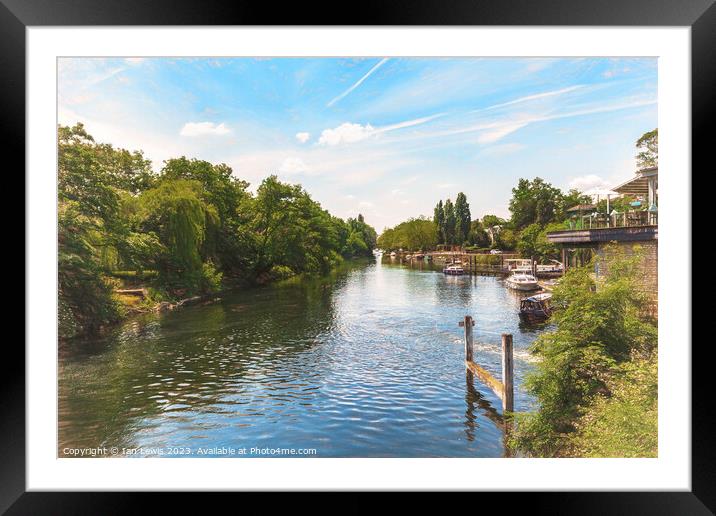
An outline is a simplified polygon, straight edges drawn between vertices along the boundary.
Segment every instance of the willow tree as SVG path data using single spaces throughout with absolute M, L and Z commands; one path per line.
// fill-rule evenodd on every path
M 202 253 L 207 233 L 219 224 L 218 215 L 215 208 L 201 199 L 201 184 L 195 181 L 186 180 L 160 181 L 158 186 L 143 193 L 141 199 L 145 217 L 143 225 L 145 231 L 154 231 L 167 252 L 157 257 L 157 268 L 166 285 L 175 288 L 183 288 L 193 292 L 206 289 L 203 282 L 205 270 Z

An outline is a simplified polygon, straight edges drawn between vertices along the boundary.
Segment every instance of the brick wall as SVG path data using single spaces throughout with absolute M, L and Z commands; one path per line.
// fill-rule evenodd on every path
M 600 244 L 596 252 L 601 258 L 597 275 L 601 276 L 608 273 L 610 259 L 620 255 L 628 257 L 637 253 L 641 254 L 641 260 L 639 266 L 642 287 L 649 297 L 651 301 L 650 311 L 655 317 L 658 309 L 658 240 L 649 240 L 651 241 L 631 242 L 620 242 L 609 244 Z

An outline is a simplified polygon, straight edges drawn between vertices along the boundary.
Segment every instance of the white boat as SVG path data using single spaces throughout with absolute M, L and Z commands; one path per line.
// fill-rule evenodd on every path
M 460 275 L 464 274 L 464 269 L 459 265 L 449 265 L 443 269 L 443 273 L 449 275 Z
M 536 269 L 538 273 L 559 273 L 564 272 L 564 267 L 562 263 L 556 260 L 552 259 L 550 264 L 540 265 L 536 265 Z
M 510 288 L 517 290 L 526 291 L 536 290 L 540 288 L 536 279 L 533 275 L 523 272 L 515 272 L 505 280 L 506 285 Z

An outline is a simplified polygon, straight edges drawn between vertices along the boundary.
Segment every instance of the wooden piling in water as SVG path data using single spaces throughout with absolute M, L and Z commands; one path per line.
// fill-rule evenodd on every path
M 467 370 L 475 375 L 495 393 L 502 401 L 503 409 L 503 413 L 514 412 L 514 372 L 513 349 L 513 338 L 512 334 L 502 334 L 502 381 L 498 380 L 489 372 L 474 361 L 474 344 L 473 333 L 474 321 L 471 316 L 466 315 L 463 321 L 459 321 L 459 326 L 464 328 L 465 342 L 465 361 Z
M 473 361 L 473 331 L 474 321 L 470 315 L 466 315 L 460 325 L 464 327 L 465 339 L 465 359 L 468 363 Z
M 503 412 L 514 412 L 514 374 L 513 351 L 513 336 L 510 334 L 502 334 L 502 374 L 503 394 L 502 398 L 503 404 Z

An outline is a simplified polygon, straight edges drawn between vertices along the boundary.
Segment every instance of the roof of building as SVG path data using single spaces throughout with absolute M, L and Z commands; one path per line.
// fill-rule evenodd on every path
M 634 196 L 648 196 L 648 180 L 652 177 L 658 176 L 658 166 L 649 167 L 638 170 L 633 178 L 615 187 L 614 190 L 619 193 Z

